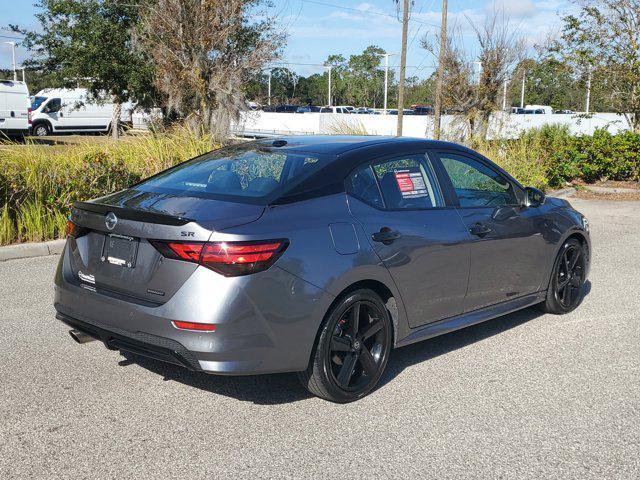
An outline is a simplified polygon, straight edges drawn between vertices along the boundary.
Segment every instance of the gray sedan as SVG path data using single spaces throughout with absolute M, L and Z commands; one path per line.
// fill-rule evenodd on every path
M 308 391 L 333 402 L 350 402 L 370 393 L 380 379 L 393 349 L 534 305 L 560 315 L 578 307 L 590 264 L 591 247 L 587 220 L 565 200 L 550 198 L 535 188 L 523 187 L 505 171 L 472 150 L 450 143 L 406 138 L 375 137 L 305 136 L 254 141 L 214 151 L 175 166 L 123 191 L 75 205 L 68 225 L 68 240 L 56 273 L 55 307 L 58 318 L 71 327 L 71 336 L 80 343 L 98 339 L 111 349 L 132 352 L 207 373 L 231 375 L 297 372 Z

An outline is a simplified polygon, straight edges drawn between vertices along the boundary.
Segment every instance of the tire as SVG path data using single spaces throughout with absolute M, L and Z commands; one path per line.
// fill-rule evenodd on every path
M 368 289 L 360 289 L 347 294 L 332 306 L 325 318 L 307 370 L 298 374 L 303 385 L 313 394 L 321 398 L 338 403 L 348 403 L 366 396 L 377 384 L 385 369 L 390 354 L 393 336 L 390 316 L 381 298 L 374 292 Z
M 33 130 L 33 135 L 39 137 L 47 136 L 51 134 L 51 128 L 45 123 L 38 123 L 33 127 L 32 132 Z
M 564 243 L 557 256 L 547 292 L 546 300 L 538 306 L 543 312 L 560 315 L 573 311 L 581 303 L 586 277 L 586 253 L 582 244 L 579 240 L 572 238 Z

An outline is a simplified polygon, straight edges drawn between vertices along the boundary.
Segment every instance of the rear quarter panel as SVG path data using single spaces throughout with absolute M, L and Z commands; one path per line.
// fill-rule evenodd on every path
M 357 282 L 368 280 L 375 280 L 385 285 L 393 293 L 397 306 L 397 312 L 392 312 L 396 329 L 406 330 L 406 317 L 399 293 L 389 273 L 373 250 L 360 225 L 350 214 L 344 193 L 285 205 L 269 207 L 259 220 L 250 224 L 213 233 L 210 240 L 239 240 L 285 238 L 289 239 L 290 244 L 283 256 L 274 265 L 319 288 L 325 293 L 318 303 L 318 308 L 310 322 L 310 328 L 317 330 L 331 305 L 341 293 Z M 354 238 L 348 238 L 349 227 L 353 231 Z

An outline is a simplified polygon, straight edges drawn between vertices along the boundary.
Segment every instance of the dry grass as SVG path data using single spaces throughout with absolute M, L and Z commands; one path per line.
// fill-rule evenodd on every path
M 0 245 L 18 242 L 48 240 L 63 237 L 67 214 L 75 201 L 98 197 L 127 187 L 143 178 L 212 149 L 208 136 L 197 135 L 183 127 L 162 133 L 129 137 L 117 143 L 102 137 L 96 142 L 89 139 L 75 144 L 47 145 L 33 143 L 0 145 Z

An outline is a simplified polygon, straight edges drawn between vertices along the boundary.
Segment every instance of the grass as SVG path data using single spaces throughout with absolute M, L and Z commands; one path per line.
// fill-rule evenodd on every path
M 41 241 L 63 237 L 70 208 L 75 201 L 95 198 L 127 187 L 143 178 L 212 149 L 208 136 L 198 135 L 184 128 L 178 128 L 164 133 L 134 136 L 115 142 L 100 137 L 93 142 L 85 141 L 74 144 L 44 145 L 35 143 L 17 144 L 7 143 L 0 145 L 0 245 L 29 241 Z

